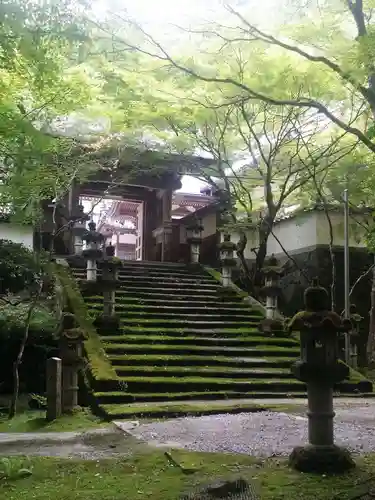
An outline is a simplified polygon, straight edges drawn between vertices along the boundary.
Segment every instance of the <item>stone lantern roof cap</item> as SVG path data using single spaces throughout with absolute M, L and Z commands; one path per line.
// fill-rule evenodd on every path
M 271 277 L 273 276 L 278 277 L 284 274 L 285 270 L 283 266 L 279 264 L 279 262 L 273 254 L 266 262 L 264 268 L 263 266 L 262 273 L 267 277 Z
M 299 312 L 293 317 L 288 326 L 289 331 L 312 330 L 321 330 L 322 333 L 328 333 L 349 331 L 351 327 L 350 321 L 344 319 L 337 313 L 328 309 L 328 293 L 326 289 L 320 286 L 318 280 L 314 279 L 311 287 L 307 288 L 304 295 L 305 310 Z
M 105 237 L 100 233 L 96 230 L 96 223 L 92 220 L 88 225 L 89 229 L 82 237 L 83 240 L 89 242 L 100 242 L 104 241 Z

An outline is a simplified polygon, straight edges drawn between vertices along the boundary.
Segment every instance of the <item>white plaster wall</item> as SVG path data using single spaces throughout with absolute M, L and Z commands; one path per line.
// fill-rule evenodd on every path
M 136 235 L 134 234 L 122 234 L 120 235 L 119 236 L 119 242 L 122 243 L 130 244 L 135 245 L 136 243 Z M 117 243 L 117 236 L 114 234 L 110 240 L 109 239 L 114 247 Z
M 185 244 L 187 239 L 186 228 L 187 227 L 183 224 L 181 224 L 180 227 L 180 242 L 181 244 Z
M 20 243 L 29 249 L 33 249 L 33 236 L 34 232 L 32 226 L 18 225 L 10 223 L 0 223 L 0 239 L 10 240 L 16 243 Z
M 278 239 L 287 251 L 293 251 L 302 249 L 311 246 L 315 246 L 317 243 L 316 229 L 317 219 L 315 213 L 309 213 L 305 215 L 280 222 L 275 225 L 273 229 L 276 238 L 272 235 L 269 236 L 267 248 L 267 255 L 283 253 L 283 250 L 277 240 Z M 247 259 L 254 259 L 255 255 L 250 248 L 257 248 L 259 244 L 258 231 L 254 229 L 250 229 L 246 232 L 248 240 L 244 254 Z M 233 233 L 230 240 L 236 243 L 239 241 L 239 233 Z
M 205 238 L 212 235 L 216 233 L 216 229 L 217 218 L 216 213 L 209 213 L 209 214 L 202 218 L 202 224 L 203 228 L 202 237 Z
M 275 235 L 280 241 L 284 248 L 289 252 L 297 251 L 318 245 L 328 245 L 330 242 L 329 225 L 325 213 L 320 211 L 303 213 L 293 218 L 281 221 L 274 226 L 273 231 Z M 355 216 L 355 220 L 350 217 L 349 230 L 349 243 L 351 247 L 365 247 L 364 228 L 359 225 L 357 221 L 364 223 L 366 222 L 366 216 Z M 343 214 L 335 213 L 330 212 L 330 217 L 333 226 L 334 246 L 344 246 L 344 218 Z M 254 259 L 254 254 L 249 249 L 257 246 L 257 232 L 253 230 L 247 231 L 248 239 L 248 243 L 245 253 L 245 257 L 249 259 Z M 278 254 L 283 253 L 281 246 L 273 235 L 269 235 L 267 250 L 267 255 Z M 237 242 L 240 235 L 232 234 L 232 241 Z
M 292 218 L 288 220 L 281 221 L 274 226 L 273 231 L 276 237 L 276 238 L 271 234 L 268 240 L 267 255 L 282 253 L 283 251 L 277 239 L 278 239 L 285 249 L 287 251 L 297 251 L 307 247 L 314 246 L 317 244 L 317 216 L 318 214 L 310 212 L 297 217 Z
M 349 217 L 349 246 L 359 248 L 366 247 L 365 238 L 365 230 L 357 221 L 361 223 L 366 223 L 368 216 L 358 215 L 354 215 L 355 220 L 351 217 Z M 329 215 L 333 228 L 333 246 L 344 246 L 344 215 L 337 213 L 330 213 Z M 316 214 L 317 216 L 317 244 L 330 244 L 330 233 L 328 220 L 324 212 L 320 212 Z
M 277 239 L 272 235 L 269 236 L 267 251 L 267 255 L 284 253 L 277 240 L 278 238 L 285 249 L 289 252 L 297 251 L 318 245 L 328 245 L 330 240 L 329 233 L 329 226 L 324 212 L 310 212 L 302 213 L 295 217 L 278 222 L 274 227 L 273 230 Z M 350 218 L 349 240 L 352 247 L 365 247 L 364 230 L 356 221 Z M 343 214 L 335 213 L 330 212 L 330 216 L 334 229 L 334 246 L 343 246 L 344 242 L 343 223 L 344 219 Z M 256 230 L 247 230 L 248 243 L 245 252 L 245 258 L 250 259 L 254 259 L 255 255 L 250 249 L 258 246 L 258 235 Z M 213 234 L 216 230 L 216 214 L 209 214 L 201 221 L 204 227 L 203 236 L 204 238 Z M 184 226 L 181 226 L 180 233 L 180 239 L 181 243 L 186 243 L 186 230 Z M 239 238 L 239 233 L 233 233 L 230 240 L 237 244 Z M 366 216 L 355 216 L 355 219 L 360 222 L 366 222 Z
M 119 238 L 119 242 L 122 243 L 127 244 L 131 244 L 135 245 L 136 243 L 136 235 L 134 234 L 120 234 Z
M 216 233 L 216 213 L 210 213 L 201 219 L 203 228 L 204 228 L 202 232 L 202 238 L 205 238 L 212 235 Z M 187 236 L 186 231 L 186 226 L 183 224 L 181 224 L 180 229 L 180 243 L 182 244 L 186 243 Z
M 256 231 L 254 230 L 249 230 L 246 232 L 247 238 L 247 245 L 245 249 L 244 254 L 245 258 L 250 260 L 255 258 L 255 254 L 251 250 L 251 248 L 256 248 L 258 245 L 258 236 Z M 231 236 L 231 241 L 236 244 L 238 243 L 240 237 L 239 233 L 232 233 Z

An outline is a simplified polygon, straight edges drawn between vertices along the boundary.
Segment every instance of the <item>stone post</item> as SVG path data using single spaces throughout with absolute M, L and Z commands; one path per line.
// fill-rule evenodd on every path
M 232 275 L 232 269 L 237 265 L 235 260 L 233 256 L 233 253 L 236 247 L 235 243 L 231 242 L 231 238 L 230 234 L 226 233 L 221 233 L 222 242 L 219 244 L 220 256 L 220 261 L 222 273 L 222 283 L 224 287 L 229 287 L 231 283 Z
M 115 292 L 118 279 L 118 273 L 119 269 L 122 265 L 122 261 L 114 256 L 114 248 L 111 244 L 105 248 L 105 252 L 106 256 L 102 264 L 103 274 L 102 273 L 103 291 L 103 316 L 108 317 L 115 315 Z
M 315 282 L 313 286 L 307 289 L 305 293 L 305 311 L 296 314 L 289 325 L 290 330 L 300 332 L 300 341 L 301 359 L 293 365 L 292 371 L 296 378 L 307 384 L 308 407 L 308 436 L 309 444 L 301 447 L 295 447 L 290 456 L 290 464 L 298 470 L 305 472 L 332 473 L 345 471 L 355 465 L 348 451 L 334 444 L 333 420 L 335 415 L 333 408 L 333 390 L 335 383 L 344 380 L 349 372 L 348 367 L 338 360 L 338 354 L 339 349 L 338 342 L 339 332 L 350 328 L 348 322 L 332 311 L 328 310 L 328 293 Z
M 281 293 L 280 278 L 283 273 L 283 269 L 279 264 L 276 258 L 272 255 L 265 264 L 265 267 L 261 270 L 265 278 L 265 284 L 261 291 L 266 300 L 266 318 L 272 320 L 276 319 L 279 315 L 278 306 L 278 299 Z
M 266 317 L 261 321 L 259 326 L 262 332 L 272 334 L 274 334 L 278 331 L 284 331 L 284 326 L 278 307 L 278 299 L 281 294 L 280 278 L 284 273 L 284 269 L 273 255 L 266 261 L 262 272 L 265 278 L 265 283 L 260 292 L 261 296 L 265 297 Z
M 47 400 L 47 404 L 46 421 L 52 421 L 56 419 L 61 416 L 61 410 L 62 396 L 61 392 L 62 384 L 62 363 L 60 358 L 53 357 L 47 360 L 46 387 Z
M 83 237 L 86 232 L 86 221 L 88 220 L 89 216 L 84 213 L 84 209 L 82 205 L 78 205 L 76 213 L 71 214 L 71 219 L 75 221 L 72 230 L 73 235 L 74 239 L 74 253 L 77 255 L 81 255 L 83 251 Z
M 200 219 L 195 216 L 193 221 L 190 225 L 186 227 L 187 233 L 187 242 L 190 246 L 191 263 L 199 263 L 200 257 L 200 249 L 202 242 L 202 235 L 203 227 Z
M 88 226 L 89 226 L 89 230 L 85 232 L 82 238 L 87 244 L 87 248 L 83 251 L 83 255 L 87 260 L 87 281 L 97 281 L 97 260 L 103 257 L 103 253 L 100 247 L 104 240 L 104 236 L 96 231 L 96 226 L 95 222 L 91 221 Z
M 82 360 L 83 341 L 85 337 L 80 329 L 75 327 L 75 320 L 73 315 L 69 313 L 63 313 L 63 330 L 60 337 L 60 349 L 62 361 L 62 413 L 72 413 L 78 405 L 78 375 Z
M 350 366 L 354 369 L 358 369 L 358 341 L 360 334 L 360 325 L 364 318 L 359 314 L 358 314 L 356 306 L 354 304 L 350 304 L 350 318 L 351 328 L 349 333 L 350 341 Z M 345 311 L 342 312 L 342 318 L 345 314 Z

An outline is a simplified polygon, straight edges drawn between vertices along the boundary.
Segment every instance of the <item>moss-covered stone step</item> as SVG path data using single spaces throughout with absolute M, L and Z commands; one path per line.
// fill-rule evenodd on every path
M 294 358 L 286 357 L 278 357 L 274 356 L 269 358 L 255 357 L 238 357 L 218 356 L 214 355 L 210 356 L 192 354 L 188 356 L 182 354 L 176 355 L 158 354 L 119 354 L 121 355 L 112 354 L 108 356 L 113 366 L 181 366 L 201 366 L 230 367 L 247 368 L 251 367 L 258 368 L 268 367 L 283 368 L 289 368 Z
M 246 357 L 273 357 L 288 356 L 292 359 L 298 357 L 299 353 L 299 348 L 295 347 L 286 347 L 262 345 L 252 348 L 238 347 L 206 346 L 194 345 L 196 346 L 174 345 L 167 344 L 165 345 L 138 345 L 123 343 L 119 344 L 106 344 L 105 349 L 108 354 L 155 354 L 159 352 L 161 354 L 182 354 L 187 355 L 200 353 L 202 355 L 219 354 L 227 356 Z
M 264 316 L 261 313 L 250 308 L 249 305 L 240 301 L 218 301 L 218 300 L 210 302 L 204 301 L 190 301 L 181 299 L 177 300 L 172 299 L 168 300 L 168 305 L 166 305 L 165 299 L 153 299 L 132 297 L 125 295 L 116 295 L 116 306 L 121 304 L 121 307 L 134 308 L 150 308 L 175 309 L 181 311 L 186 309 L 193 308 L 200 311 L 203 307 L 206 310 L 213 310 L 222 309 L 229 312 L 240 312 L 244 310 L 250 310 L 254 315 L 258 315 L 260 319 Z M 103 295 L 87 295 L 85 298 L 88 304 L 99 304 L 103 305 Z
M 215 415 L 225 413 L 229 414 L 250 413 L 272 409 L 265 405 L 250 403 L 240 403 L 242 402 L 227 404 L 224 402 L 189 402 L 183 401 L 180 403 L 165 403 L 154 404 L 140 403 L 118 404 L 108 404 L 100 405 L 99 410 L 101 415 L 111 420 L 142 418 L 152 418 L 156 419 L 163 418 L 176 418 L 186 416 L 194 416 Z
M 260 390 L 277 391 L 282 391 L 286 392 L 296 390 L 302 390 L 305 384 L 294 379 L 268 378 L 264 379 L 258 378 L 245 378 L 241 379 L 233 378 L 222 378 L 203 376 L 167 377 L 157 376 L 148 378 L 141 376 L 128 376 L 120 379 L 125 384 L 129 392 L 167 392 L 215 391 L 225 390 L 240 391 L 256 391 Z M 104 389 L 113 387 L 112 381 L 102 381 L 97 383 Z
M 274 391 L 229 391 L 214 391 L 210 392 L 204 391 L 181 392 L 160 394 L 159 392 L 153 393 L 138 393 L 113 391 L 105 392 L 96 392 L 95 396 L 99 404 L 135 402 L 168 402 L 189 400 L 196 401 L 206 401 L 232 399 L 264 398 L 271 399 L 285 398 L 286 394 Z M 287 393 L 288 398 L 305 398 L 307 393 L 303 390 L 298 391 L 291 391 Z
M 123 268 L 125 269 L 128 267 L 134 268 L 154 269 L 167 270 L 165 269 L 174 270 L 182 270 L 200 274 L 204 271 L 199 264 L 190 264 L 169 262 L 151 261 L 133 261 L 127 260 L 123 262 Z
M 154 283 L 152 282 L 167 284 L 172 283 L 177 283 L 183 285 L 192 285 L 214 286 L 218 286 L 218 282 L 214 278 L 205 276 L 191 276 L 187 277 L 166 275 L 159 275 L 155 276 L 147 275 L 133 275 L 120 272 L 118 276 L 119 280 L 123 280 L 127 282 L 142 283 Z
M 273 337 L 266 338 L 258 336 L 247 336 L 227 338 L 228 337 L 202 336 L 183 336 L 179 337 L 156 335 L 148 335 L 145 333 L 138 335 L 118 335 L 102 336 L 102 340 L 105 345 L 114 343 L 117 344 L 123 343 L 140 345 L 143 344 L 158 344 L 181 345 L 221 346 L 228 347 L 234 346 L 241 347 L 263 345 L 288 346 L 299 346 L 294 339 Z
M 114 366 L 117 375 L 123 378 L 138 376 L 136 377 L 184 377 L 188 376 L 232 379 L 267 379 L 271 378 L 286 379 L 293 379 L 290 369 L 270 368 L 247 368 L 214 367 L 182 367 L 138 366 Z
M 234 315 L 240 318 L 253 318 L 259 321 L 263 317 L 250 308 L 238 308 L 226 309 L 225 306 L 216 308 L 210 307 L 182 307 L 178 308 L 169 306 L 148 306 L 140 304 L 135 305 L 131 305 L 124 303 L 120 300 L 117 300 L 116 305 L 116 314 L 133 315 L 147 315 L 156 318 L 160 315 L 172 317 L 199 316 L 210 316 L 214 318 L 218 316 L 225 316 L 228 314 Z M 95 309 L 101 309 L 103 306 L 103 302 L 95 302 L 87 301 L 88 307 Z
M 130 284 L 141 286 L 157 284 L 162 284 L 166 286 L 174 285 L 183 286 L 189 286 L 216 287 L 220 286 L 214 278 L 202 276 L 195 277 L 193 276 L 186 277 L 178 276 L 170 276 L 169 274 L 153 276 L 140 274 L 141 275 L 133 275 L 120 272 L 117 279 L 122 283 Z M 85 280 L 85 274 L 83 272 L 75 274 Z M 101 276 L 100 272 L 97 276 Z
M 153 269 L 163 271 L 167 270 L 174 271 L 179 271 L 201 274 L 206 272 L 199 264 L 189 264 L 169 262 L 151 261 L 145 261 L 127 260 L 122 262 L 122 269 L 132 269 L 151 270 Z M 81 267 L 76 267 L 73 263 L 72 268 L 74 270 L 83 268 Z M 85 265 L 82 267 L 85 268 Z
M 178 281 L 165 282 L 158 280 L 153 282 L 145 280 L 141 282 L 136 282 L 125 279 L 120 279 L 118 282 L 118 286 L 130 290 L 138 289 L 143 290 L 149 290 L 153 288 L 158 291 L 162 290 L 166 293 L 174 294 L 175 291 L 189 295 L 194 292 L 203 293 L 217 293 L 220 289 L 220 285 L 214 283 L 212 284 L 200 284 L 196 282 L 187 283 L 177 282 Z
M 123 312 L 134 314 L 142 314 L 155 315 L 163 313 L 171 315 L 182 315 L 195 313 L 197 315 L 203 314 L 224 316 L 231 315 L 247 316 L 256 317 L 260 321 L 262 317 L 260 314 L 256 314 L 250 307 L 242 307 L 235 304 L 231 307 L 227 307 L 227 305 L 206 306 L 202 305 L 181 305 L 177 306 L 173 305 L 159 305 L 155 306 L 141 303 L 127 303 L 119 299 L 116 303 L 116 313 Z M 87 304 L 90 308 L 97 309 L 103 308 L 103 297 L 92 299 L 88 299 Z
M 232 338 L 230 337 L 251 336 L 260 336 L 259 331 L 256 327 L 248 327 L 248 326 L 237 328 L 206 329 L 192 328 L 180 328 L 178 329 L 166 327 L 162 329 L 158 327 L 145 327 L 133 326 L 129 327 L 121 327 L 119 335 L 132 335 L 136 334 L 155 335 L 164 335 L 178 338 L 186 336 L 206 336 L 225 337 Z M 272 337 L 261 337 L 264 338 L 274 338 Z
M 213 293 L 200 293 L 196 290 L 176 289 L 173 293 L 168 289 L 168 300 L 175 300 L 207 303 L 220 301 L 225 302 L 229 300 L 233 302 L 243 303 L 243 298 L 230 295 L 226 296 L 217 292 Z M 128 290 L 124 288 L 118 288 L 116 291 L 116 298 L 126 297 L 127 299 L 137 301 L 139 300 L 146 301 L 162 300 L 165 304 L 166 294 L 163 288 L 158 289 L 140 288 Z
M 257 326 L 259 319 L 251 318 L 247 318 L 242 320 L 232 321 L 227 321 L 223 320 L 219 321 L 214 321 L 209 319 L 205 320 L 190 319 L 186 317 L 182 319 L 155 319 L 147 317 L 138 317 L 132 318 L 127 316 L 125 317 L 121 316 L 120 321 L 122 326 L 145 326 L 143 327 L 152 326 L 162 328 L 185 328 L 189 327 L 193 329 L 208 329 L 233 328 L 239 329 L 245 327 Z
M 127 276 L 137 276 L 164 277 L 188 278 L 193 279 L 191 278 L 215 279 L 210 274 L 206 273 L 202 273 L 202 271 L 194 271 L 186 269 L 182 269 L 178 268 L 177 269 L 171 268 L 166 269 L 164 268 L 143 268 L 123 265 L 120 269 L 120 274 Z
M 241 314 L 229 315 L 218 313 L 203 312 L 195 313 L 191 310 L 183 314 L 176 312 L 168 312 L 164 311 L 156 313 L 150 313 L 146 310 L 141 309 L 136 310 L 117 307 L 116 312 L 123 321 L 130 321 L 137 322 L 137 320 L 158 323 L 160 324 L 164 322 L 173 323 L 185 323 L 189 322 L 200 323 L 219 324 L 221 322 L 229 322 L 239 324 L 246 324 L 248 323 L 256 325 L 258 324 L 260 320 L 258 316 L 254 316 L 250 311 L 245 311 Z M 94 310 L 101 311 L 101 306 L 97 304 L 90 306 L 90 310 Z

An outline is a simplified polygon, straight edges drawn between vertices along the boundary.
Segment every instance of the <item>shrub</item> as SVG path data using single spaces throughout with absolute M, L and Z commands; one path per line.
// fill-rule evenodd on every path
M 32 286 L 41 274 L 42 267 L 37 261 L 33 252 L 23 245 L 7 240 L 0 239 L 0 294 L 11 293 L 17 293 Z
M 47 310 L 40 306 L 37 306 L 31 318 L 29 334 L 29 338 L 25 348 L 23 359 L 20 369 L 21 392 L 28 392 L 43 393 L 45 390 L 45 376 L 46 362 L 49 357 L 55 354 L 57 345 L 54 336 L 57 326 L 57 322 L 53 315 Z M 15 306 L 9 305 L 0 305 L 0 391 L 3 393 L 8 393 L 12 391 L 12 365 L 18 353 L 20 344 L 25 330 L 25 322 L 28 310 L 29 304 L 26 303 Z

